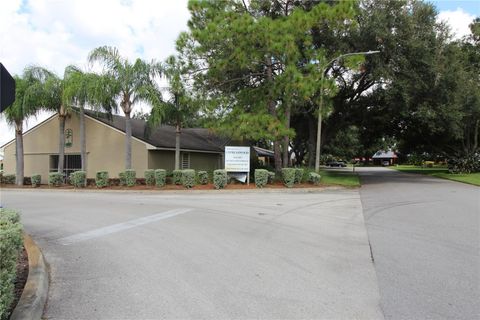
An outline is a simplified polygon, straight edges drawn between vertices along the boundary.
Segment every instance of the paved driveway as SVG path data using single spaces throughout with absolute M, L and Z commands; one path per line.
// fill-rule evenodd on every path
M 199 193 L 134 193 L 11 191 L 2 190 L 3 205 L 21 210 L 25 228 L 41 246 L 51 268 L 51 286 L 46 314 L 47 319 L 134 319 L 183 318 L 194 319 L 260 318 L 267 319 L 372 319 L 383 318 L 379 305 L 378 287 L 369 248 L 358 190 L 346 190 L 311 193 L 264 192 L 254 193 L 221 192 Z
M 480 188 L 460 183 L 424 176 L 402 173 L 384 168 L 359 168 L 362 182 L 361 194 L 365 219 L 372 248 L 382 301 L 382 308 L 386 319 L 480 319 Z

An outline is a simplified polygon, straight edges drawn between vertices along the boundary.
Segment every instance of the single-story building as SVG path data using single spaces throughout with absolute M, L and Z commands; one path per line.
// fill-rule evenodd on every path
M 85 115 L 86 149 L 87 153 L 87 177 L 94 177 L 97 171 L 107 170 L 111 177 L 117 177 L 125 168 L 125 117 L 117 115 L 109 116 L 105 114 L 86 110 Z M 144 171 L 148 169 L 160 169 L 173 170 L 175 155 L 175 127 L 166 125 L 159 126 L 148 135 L 146 122 L 142 120 L 132 119 L 132 169 L 137 170 L 137 177 L 143 177 Z M 24 168 L 25 176 L 36 174 L 42 174 L 42 183 L 47 183 L 49 172 L 56 172 L 58 165 L 59 122 L 57 113 L 24 133 Z M 181 169 L 212 170 L 223 168 L 224 164 L 224 147 L 231 140 L 213 134 L 210 130 L 202 128 L 184 128 L 181 134 L 180 155 Z M 66 120 L 65 130 L 66 134 L 65 151 L 65 175 L 81 169 L 79 115 L 73 112 Z M 4 173 L 15 173 L 15 139 L 0 147 L 4 149 Z
M 387 165 L 387 161 L 389 165 L 393 165 L 397 163 L 398 159 L 397 155 L 392 151 L 387 151 L 379 150 L 372 157 L 374 166 L 375 165 Z

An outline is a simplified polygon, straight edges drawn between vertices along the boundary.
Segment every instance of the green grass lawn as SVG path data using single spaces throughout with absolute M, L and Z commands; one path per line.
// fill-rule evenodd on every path
M 359 177 L 356 173 L 345 171 L 324 170 L 320 170 L 321 180 L 321 184 L 330 185 L 338 185 L 348 187 L 359 187 L 360 185 Z
M 412 173 L 416 173 L 428 175 L 445 179 L 447 179 L 479 186 L 480 186 L 480 173 L 462 174 L 454 174 L 448 173 L 448 169 L 446 167 L 442 167 L 424 168 L 415 166 L 407 165 L 402 165 L 398 166 L 390 167 L 400 171 Z

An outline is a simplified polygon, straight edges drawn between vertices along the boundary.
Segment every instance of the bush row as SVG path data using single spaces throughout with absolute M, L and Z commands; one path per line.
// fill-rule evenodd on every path
M 22 245 L 22 227 L 18 213 L 12 210 L 0 208 L 0 292 L 0 319 L 7 319 L 7 312 L 14 298 L 14 282 L 16 277 L 17 261 Z

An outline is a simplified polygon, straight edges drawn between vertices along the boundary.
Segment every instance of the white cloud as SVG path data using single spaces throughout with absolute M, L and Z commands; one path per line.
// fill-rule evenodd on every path
M 470 34 L 469 24 L 472 22 L 475 16 L 465 12 L 462 8 L 458 8 L 454 11 L 441 11 L 438 15 L 437 20 L 446 22 L 450 27 L 452 32 L 455 39 L 459 39 L 466 35 Z
M 104 45 L 116 46 L 122 55 L 132 60 L 138 57 L 148 60 L 154 59 L 160 61 L 175 53 L 175 41 L 179 33 L 187 29 L 186 25 L 189 15 L 187 8 L 187 0 L 160 1 L 156 0 L 67 0 L 10 0 L 2 2 L 0 13 L 0 60 L 12 74 L 21 74 L 24 68 L 29 64 L 41 65 L 62 75 L 66 66 L 74 64 L 85 68 L 88 53 L 96 47 Z M 6 125 L 0 114 L 0 146 L 14 138 L 14 130 Z M 46 118 L 44 114 L 28 121 L 27 127 L 31 127 Z

